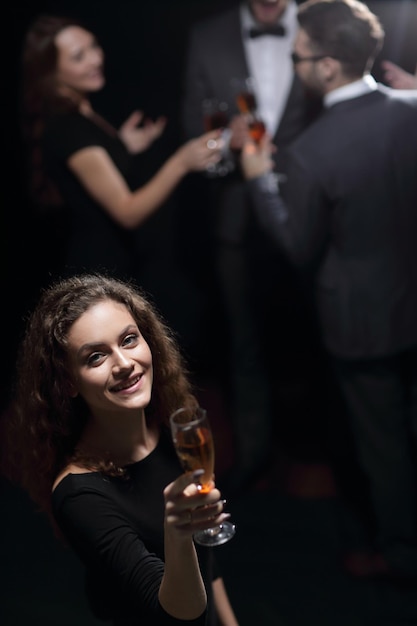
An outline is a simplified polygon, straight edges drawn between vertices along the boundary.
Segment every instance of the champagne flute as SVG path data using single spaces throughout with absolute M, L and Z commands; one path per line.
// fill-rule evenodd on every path
M 249 121 L 248 126 L 250 136 L 256 144 L 259 144 L 266 131 L 265 123 L 259 118 L 256 117 Z
M 214 473 L 214 467 L 215 457 L 213 437 L 206 410 L 200 407 L 181 407 L 170 416 L 170 427 L 175 448 L 179 459 L 185 471 L 193 471 L 197 469 L 204 469 L 204 474 L 200 477 L 201 492 L 206 493 L 212 489 L 212 480 Z M 218 546 L 228 541 L 235 535 L 235 526 L 226 520 L 217 526 L 194 533 L 194 539 L 197 544 L 208 546 Z
M 247 117 L 249 136 L 258 144 L 266 131 L 266 127 L 258 112 L 258 107 L 255 89 L 255 80 L 251 77 L 247 77 L 243 79 L 232 79 L 232 83 L 236 96 L 236 104 L 239 112 Z
M 232 87 L 236 97 L 236 104 L 240 113 L 251 116 L 257 111 L 257 101 L 255 91 L 255 80 L 251 77 L 247 77 L 243 79 L 233 78 L 232 81 Z

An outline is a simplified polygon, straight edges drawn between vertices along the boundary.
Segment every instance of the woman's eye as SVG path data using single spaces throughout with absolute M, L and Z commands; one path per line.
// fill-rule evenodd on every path
M 98 365 L 96 364 L 100 363 L 104 355 L 101 353 L 96 352 L 88 356 L 87 360 L 87 364 L 91 366 Z
M 123 341 L 123 345 L 136 345 L 139 339 L 139 336 L 136 334 L 130 334 L 126 336 Z

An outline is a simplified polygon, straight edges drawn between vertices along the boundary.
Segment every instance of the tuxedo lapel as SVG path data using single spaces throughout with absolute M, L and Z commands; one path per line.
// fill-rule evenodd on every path
M 231 108 L 235 108 L 235 94 L 233 89 L 232 82 L 232 78 L 244 78 L 249 76 L 249 72 L 241 31 L 240 17 L 239 10 L 236 8 L 221 19 L 219 19 L 216 28 L 217 32 L 216 39 L 212 38 L 207 48 L 207 53 L 212 57 L 211 62 L 207 62 L 207 67 L 210 72 L 210 80 L 214 87 L 213 91 L 217 94 L 221 93 Z

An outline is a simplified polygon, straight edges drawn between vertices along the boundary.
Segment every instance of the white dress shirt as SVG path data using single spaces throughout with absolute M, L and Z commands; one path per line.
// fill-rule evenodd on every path
M 339 102 L 350 99 L 355 98 L 375 90 L 377 89 L 377 84 L 373 77 L 369 74 L 366 74 L 360 79 L 333 90 L 325 95 L 323 101 L 325 107 L 327 108 Z
M 293 48 L 293 42 L 298 28 L 297 19 L 297 6 L 294 0 L 290 0 L 280 22 L 285 28 L 285 35 L 281 37 L 266 35 L 251 39 L 247 34 L 250 27 L 257 25 L 245 1 L 241 6 L 241 13 L 242 35 L 247 61 L 251 76 L 255 83 L 255 94 L 257 99 L 259 116 L 263 120 L 270 135 L 274 136 L 280 122 L 291 87 L 294 73 L 291 55 Z

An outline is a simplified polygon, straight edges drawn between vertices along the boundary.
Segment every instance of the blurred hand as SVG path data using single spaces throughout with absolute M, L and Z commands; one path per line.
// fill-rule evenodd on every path
M 134 111 L 121 126 L 119 130 L 119 136 L 130 153 L 135 154 L 145 151 L 156 139 L 160 137 L 165 128 L 167 120 L 162 116 L 158 118 L 155 122 L 147 118 L 145 119 L 142 111 Z M 139 126 L 143 122 L 143 126 Z
M 272 144 L 270 136 L 266 133 L 257 145 L 253 140 L 249 139 L 245 142 L 241 154 L 240 160 L 243 173 L 246 179 L 256 178 L 273 170 L 274 166 L 274 162 L 271 155 L 276 151 L 276 147 Z
M 389 61 L 382 61 L 381 65 L 384 72 L 384 81 L 390 86 L 395 89 L 417 89 L 417 67 L 415 75 L 404 70 L 399 66 Z
M 204 530 L 221 523 L 231 515 L 223 513 L 224 502 L 221 498 L 220 491 L 213 485 L 213 489 L 207 493 L 202 493 L 197 482 L 199 478 L 194 471 L 183 474 L 164 489 L 165 509 L 165 525 L 172 531 L 177 531 L 181 537 L 189 536 L 198 530 Z
M 216 163 L 221 159 L 224 146 L 224 141 L 221 136 L 222 132 L 220 129 L 216 129 L 200 136 L 187 142 L 177 150 L 177 154 L 181 160 L 184 167 L 187 172 L 194 171 L 203 171 L 211 164 Z

